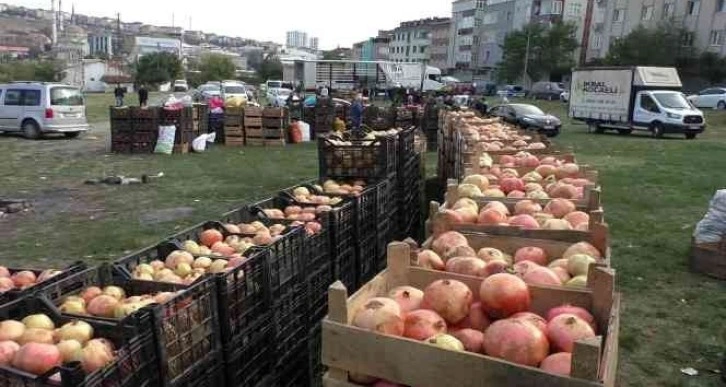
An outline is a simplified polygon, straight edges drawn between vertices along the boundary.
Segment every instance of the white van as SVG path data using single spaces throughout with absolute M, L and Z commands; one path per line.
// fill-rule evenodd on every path
M 90 130 L 86 118 L 84 98 L 79 88 L 67 85 L 55 83 L 31 82 L 13 82 L 8 84 L 0 84 L 0 131 L 7 132 L 22 132 L 26 138 L 33 139 L 39 138 L 45 133 L 63 133 L 66 137 L 75 138 L 82 132 Z

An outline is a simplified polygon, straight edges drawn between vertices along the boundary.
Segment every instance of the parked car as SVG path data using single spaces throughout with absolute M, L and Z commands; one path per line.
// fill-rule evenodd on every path
M 554 100 L 559 99 L 561 94 L 565 91 L 563 83 L 551 82 L 536 82 L 532 87 L 530 92 L 530 96 L 534 99 Z
M 726 88 L 722 87 L 712 87 L 704 90 L 695 95 L 692 95 L 686 98 L 696 107 L 699 108 L 715 108 L 721 110 L 726 109 Z
M 7 84 L 0 84 L 0 131 L 9 132 L 22 132 L 26 138 L 33 139 L 41 137 L 44 133 L 63 133 L 66 137 L 73 138 L 78 136 L 83 132 L 90 129 L 86 119 L 85 102 L 80 89 L 72 86 L 56 83 L 32 82 L 14 82 Z
M 266 97 L 269 104 L 273 106 L 279 107 L 286 106 L 287 100 L 292 93 L 292 91 L 288 89 L 282 88 L 277 89 L 272 89 L 268 91 Z
M 172 88 L 175 93 L 181 92 L 185 93 L 190 89 L 186 80 L 175 80 Z
M 192 93 L 192 97 L 194 102 L 208 102 L 212 97 L 217 96 L 221 96 L 221 88 L 219 84 L 205 84 L 200 86 Z
M 503 104 L 491 108 L 488 113 L 490 116 L 499 117 L 505 121 L 529 130 L 534 130 L 540 133 L 544 133 L 549 137 L 554 137 L 559 135 L 562 124 L 561 120 L 557 117 L 544 112 L 536 106 L 525 104 Z
M 249 97 L 245 85 L 239 82 L 222 82 L 222 96 L 224 100 L 232 98 L 239 98 L 248 101 Z
M 512 97 L 521 98 L 526 97 L 527 92 L 523 86 L 515 85 L 506 85 L 498 91 L 497 90 L 497 95 L 501 97 L 514 98 Z

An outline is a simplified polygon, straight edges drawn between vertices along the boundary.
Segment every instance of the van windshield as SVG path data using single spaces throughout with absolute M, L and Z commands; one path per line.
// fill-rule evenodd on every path
M 67 87 L 56 87 L 51 89 L 50 96 L 52 106 L 84 106 L 84 101 L 83 96 L 79 89 L 75 88 Z
M 267 87 L 270 88 L 281 88 L 282 86 L 282 82 L 276 81 L 271 81 L 267 83 Z
M 689 109 L 692 107 L 683 95 L 679 93 L 653 93 L 654 97 L 660 105 L 666 108 L 675 109 Z
M 246 94 L 246 89 L 242 86 L 225 86 L 224 91 L 225 94 Z

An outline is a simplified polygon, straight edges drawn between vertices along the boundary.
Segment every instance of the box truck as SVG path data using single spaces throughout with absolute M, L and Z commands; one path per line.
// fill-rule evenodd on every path
M 684 134 L 687 139 L 693 139 L 705 130 L 706 125 L 703 113 L 692 105 L 683 94 L 681 81 L 676 68 L 652 67 L 638 67 L 625 68 L 603 67 L 582 68 L 573 70 L 570 94 L 569 117 L 587 123 L 589 132 L 601 133 L 607 130 L 616 130 L 621 134 L 628 135 L 634 130 L 649 131 L 654 137 L 659 138 L 668 133 Z
M 381 61 L 310 60 L 283 61 L 283 80 L 297 85 L 302 84 L 306 91 L 313 91 L 322 85 L 326 85 L 334 90 L 351 90 L 366 87 L 370 89 L 387 90 L 398 87 L 420 91 L 423 80 L 423 91 L 439 91 L 445 86 L 441 79 L 441 69 L 416 63 L 401 63 Z

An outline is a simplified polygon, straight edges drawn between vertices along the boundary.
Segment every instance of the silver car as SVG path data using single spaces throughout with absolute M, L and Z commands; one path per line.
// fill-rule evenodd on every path
M 26 138 L 35 139 L 46 133 L 62 133 L 67 137 L 72 138 L 89 129 L 86 117 L 84 98 L 79 88 L 67 85 L 55 83 L 29 82 L 15 82 L 7 84 L 0 84 L 0 131 L 7 132 L 22 132 Z

